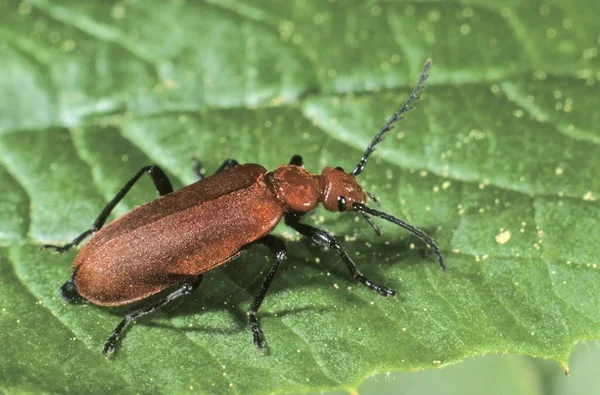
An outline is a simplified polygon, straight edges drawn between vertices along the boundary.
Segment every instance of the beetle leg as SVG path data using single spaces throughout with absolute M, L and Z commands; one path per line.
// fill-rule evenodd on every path
M 391 296 L 396 294 L 396 292 L 388 288 L 377 284 L 371 281 L 361 274 L 356 267 L 356 265 L 339 244 L 335 238 L 325 231 L 299 222 L 301 217 L 300 215 L 294 213 L 290 213 L 285 216 L 285 223 L 292 228 L 304 236 L 310 238 L 313 242 L 326 247 L 337 250 L 344 263 L 345 263 L 352 277 L 359 281 L 359 282 L 383 296 Z
M 299 155 L 294 155 L 291 159 L 289 163 L 289 164 L 297 166 L 303 167 L 303 158 Z
M 253 333 L 253 342 L 259 349 L 265 347 L 265 340 L 256 315 L 267 293 L 271 283 L 281 263 L 287 258 L 287 254 L 284 242 L 280 238 L 270 235 L 268 235 L 259 240 L 255 243 L 261 243 L 267 246 L 276 258 L 276 263 L 271 268 L 264 280 L 260 292 L 253 301 L 248 311 L 250 326 Z
M 206 177 L 201 173 L 203 172 L 204 168 L 197 158 L 197 157 L 193 156 L 191 160 L 192 166 L 194 173 L 197 177 L 198 181 L 202 180 L 202 179 Z
M 114 330 L 113 332 L 106 342 L 103 348 L 103 354 L 106 355 L 114 352 L 118 340 L 124 328 L 130 323 L 141 317 L 152 313 L 172 301 L 180 297 L 190 294 L 199 286 L 202 279 L 202 275 L 199 275 L 197 279 L 192 282 L 185 283 L 179 288 L 155 303 L 147 306 L 138 310 L 133 311 L 127 314 Z
M 203 167 L 196 157 L 192 157 L 192 166 L 195 173 L 199 181 L 205 178 L 205 175 L 202 174 Z M 221 165 L 214 174 L 216 174 L 229 169 L 235 167 L 239 165 L 238 161 L 234 159 L 226 159 Z
M 226 159 L 216 171 L 215 174 L 219 173 L 226 170 L 230 169 L 239 165 L 239 163 L 237 160 L 233 159 Z
M 93 223 L 91 228 L 87 230 L 78 236 L 69 243 L 63 246 L 49 245 L 43 245 L 40 249 L 46 249 L 51 248 L 55 249 L 55 253 L 62 253 L 77 245 L 83 241 L 86 237 L 102 228 L 111 212 L 114 208 L 123 198 L 144 173 L 149 173 L 160 196 L 173 192 L 173 188 L 168 177 L 161 168 L 156 165 L 152 165 L 143 167 L 133 176 L 117 194 L 105 207 Z

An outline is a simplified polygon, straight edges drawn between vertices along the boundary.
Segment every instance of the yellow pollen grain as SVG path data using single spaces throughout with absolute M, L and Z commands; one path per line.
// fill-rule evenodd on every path
M 586 201 L 595 201 L 596 199 L 592 192 L 591 191 L 587 191 L 583 196 L 583 200 Z
M 505 244 L 510 240 L 511 236 L 511 235 L 510 231 L 506 230 L 501 232 L 495 237 L 496 242 L 500 244 Z
M 557 167 L 555 170 L 555 174 L 558 175 L 562 175 L 564 173 L 564 169 L 560 167 Z

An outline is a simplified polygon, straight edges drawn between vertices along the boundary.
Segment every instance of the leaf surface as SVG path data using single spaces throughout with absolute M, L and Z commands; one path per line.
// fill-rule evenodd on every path
M 436 2 L 356 1 L 320 2 L 262 0 L 187 2 L 0 0 L 0 86 L 5 98 L 0 108 L 0 310 L 0 389 L 7 392 L 138 393 L 283 393 L 356 388 L 365 377 L 380 372 L 417 370 L 455 363 L 470 355 L 510 352 L 554 360 L 565 368 L 573 343 L 600 338 L 600 274 L 596 246 L 600 245 L 600 191 L 599 66 L 597 24 L 598 5 L 586 1 Z M 379 223 L 384 235 L 379 239 L 361 218 L 318 211 L 305 220 L 334 233 L 367 277 L 398 290 L 398 297 L 384 299 L 350 280 L 336 253 L 319 248 L 282 226 L 275 231 L 287 239 L 289 256 L 263 305 L 260 317 L 269 347 L 265 354 L 255 351 L 245 312 L 273 261 L 265 248 L 254 247 L 236 261 L 209 273 L 195 294 L 132 327 L 110 361 L 99 350 L 123 313 L 90 306 L 66 305 L 56 291 L 69 276 L 76 250 L 62 256 L 38 253 L 41 243 L 65 243 L 89 227 L 103 207 L 141 166 L 154 162 L 166 170 L 177 188 L 195 181 L 189 159 L 196 155 L 211 173 L 227 158 L 264 164 L 269 170 L 300 153 L 308 170 L 318 173 L 323 166 L 341 166 L 351 171 L 375 132 L 408 96 L 427 57 L 435 64 L 424 97 L 378 148 L 359 181 L 382 200 L 382 209 L 425 230 L 440 243 L 450 271 L 445 277 L 422 242 L 388 223 Z M 115 217 L 156 196 L 151 181 L 143 178 L 115 211 Z

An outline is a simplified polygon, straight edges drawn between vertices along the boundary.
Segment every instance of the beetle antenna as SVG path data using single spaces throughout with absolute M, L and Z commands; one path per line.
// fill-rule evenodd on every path
M 373 229 L 377 235 L 377 236 L 381 236 L 381 232 L 379 228 L 377 226 L 367 214 L 363 212 L 361 212 L 362 215 L 369 224 Z
M 429 246 L 430 246 L 434 253 L 439 264 L 444 272 L 446 272 L 446 268 L 443 257 L 439 248 L 433 240 L 427 234 L 413 226 L 397 218 L 377 210 L 372 209 L 363 204 L 355 202 L 353 206 L 356 210 L 360 211 L 363 215 L 368 214 L 384 219 L 397 225 L 407 230 L 411 233 L 419 238 Z
M 423 66 L 423 70 L 419 78 L 417 85 L 414 89 L 409 97 L 400 109 L 393 115 L 388 120 L 382 127 L 370 143 L 356 166 L 352 172 L 352 175 L 356 177 L 363 171 L 369 157 L 375 151 L 375 146 L 383 140 L 383 135 L 393 128 L 392 124 L 403 119 L 402 114 L 412 109 L 411 104 L 418 100 L 420 97 L 420 93 L 425 89 L 425 82 L 428 77 L 429 70 L 431 65 L 431 59 L 428 59 Z

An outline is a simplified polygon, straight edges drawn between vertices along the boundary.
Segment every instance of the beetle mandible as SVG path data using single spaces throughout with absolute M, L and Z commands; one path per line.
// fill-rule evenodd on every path
M 381 234 L 369 215 L 387 220 L 409 231 L 430 246 L 442 269 L 446 269 L 440 250 L 433 240 L 422 231 L 403 221 L 366 205 L 367 197 L 377 203 L 376 197 L 359 187 L 356 177 L 363 171 L 369 157 L 383 137 L 420 96 L 424 88 L 431 62 L 427 60 L 415 88 L 404 104 L 382 127 L 370 143 L 353 171 L 347 175 L 342 168 L 325 167 L 320 175 L 311 174 L 302 167 L 302 158 L 296 154 L 287 165 L 283 165 L 270 172 L 258 164 L 240 164 L 232 159 L 225 161 L 211 177 L 203 177 L 198 162 L 193 166 L 200 181 L 175 191 L 165 173 L 156 165 L 142 167 L 106 206 L 89 229 L 64 246 L 44 245 L 42 249 L 53 248 L 56 253 L 62 253 L 79 244 L 89 235 L 94 234 L 79 252 L 73 264 L 72 277 L 60 287 L 60 295 L 70 303 L 91 303 L 102 306 L 120 306 L 142 301 L 151 296 L 170 290 L 166 296 L 128 313 L 115 329 L 102 348 L 104 354 L 113 352 L 122 331 L 130 323 L 140 317 L 151 313 L 177 298 L 191 293 L 200 284 L 203 273 L 234 259 L 252 244 L 265 244 L 275 256 L 276 261 L 266 276 L 259 293 L 252 302 L 248 312 L 254 343 L 259 349 L 265 346 L 265 340 L 256 315 L 281 264 L 286 258 L 286 249 L 283 241 L 270 233 L 282 218 L 288 226 L 320 245 L 336 250 L 354 279 L 383 296 L 395 295 L 394 291 L 371 281 L 361 274 L 354 263 L 335 238 L 325 231 L 301 222 L 303 215 L 315 209 L 320 202 L 327 211 L 339 212 L 356 211 L 364 217 L 376 233 Z M 104 226 L 112 210 L 144 173 L 149 173 L 160 197 L 136 208 Z

